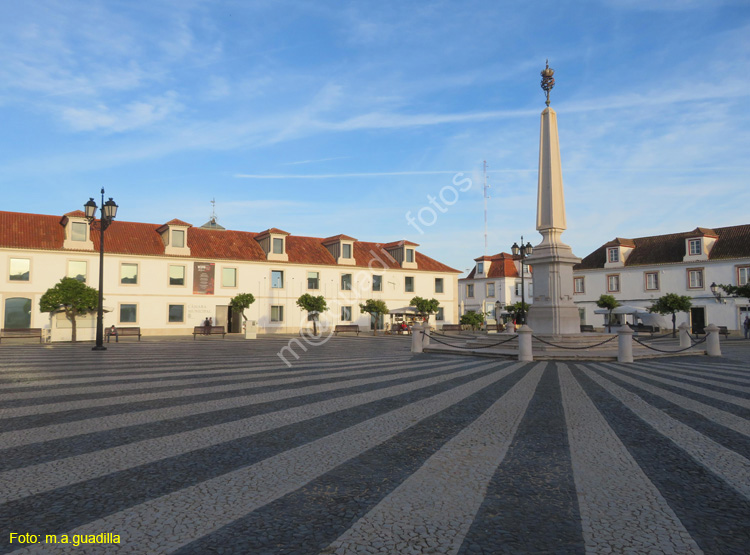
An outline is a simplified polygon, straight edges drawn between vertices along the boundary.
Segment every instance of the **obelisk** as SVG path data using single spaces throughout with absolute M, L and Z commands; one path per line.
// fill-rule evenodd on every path
M 541 115 L 541 122 L 536 229 L 542 234 L 542 242 L 533 248 L 533 254 L 525 259 L 532 268 L 533 299 L 528 316 L 528 324 L 536 335 L 559 335 L 580 333 L 580 323 L 579 312 L 573 301 L 573 266 L 581 260 L 572 253 L 572 249 L 561 241 L 561 234 L 567 228 L 556 112 L 550 108 L 550 92 L 554 85 L 554 71 L 548 64 L 541 73 L 542 79 L 541 85 L 546 94 L 546 107 Z

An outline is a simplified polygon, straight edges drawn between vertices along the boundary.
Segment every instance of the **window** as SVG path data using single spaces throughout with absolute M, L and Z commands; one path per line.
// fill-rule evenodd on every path
M 646 290 L 659 290 L 659 272 L 645 272 L 645 286 Z
M 169 285 L 174 286 L 185 286 L 185 266 L 177 265 L 169 265 Z
M 71 227 L 71 240 L 85 242 L 87 236 L 86 234 L 87 224 L 80 222 L 72 222 Z
M 230 288 L 237 287 L 237 268 L 222 268 L 222 286 Z
M 375 291 L 382 291 L 382 275 L 373 275 L 372 278 L 372 290 Z
M 688 247 L 689 255 L 693 256 L 700 255 L 702 251 L 701 244 L 701 239 L 689 239 L 688 242 Z
M 704 286 L 703 273 L 703 269 L 687 269 L 688 277 L 688 289 L 702 289 Z
M 438 309 L 436 313 L 436 321 L 443 321 L 444 319 L 444 308 L 442 307 L 438 307 Z
M 7 298 L 5 301 L 5 314 L 3 328 L 10 329 L 31 328 L 31 313 L 32 301 L 28 298 L 17 297 L 15 298 Z
M 272 288 L 284 288 L 284 278 L 283 271 L 272 271 L 271 284 Z
M 341 277 L 341 290 L 351 290 L 352 288 L 352 275 L 350 274 L 342 274 Z
M 85 283 L 87 276 L 87 261 L 68 261 L 68 268 L 67 277 L 71 277 Z
M 737 277 L 737 284 L 740 286 L 750 283 L 750 266 L 744 266 L 742 267 L 738 267 L 737 272 L 738 272 Z
M 484 272 L 483 263 L 484 262 L 480 262 L 478 263 L 477 264 L 477 274 L 481 274 Z
M 474 285 L 472 284 L 467 284 L 466 288 L 467 296 L 473 298 L 474 296 Z
M 607 292 L 620 292 L 620 278 L 619 274 L 607 275 Z
M 284 252 L 284 248 L 283 241 L 285 241 L 281 238 L 273 238 L 273 253 L 276 254 L 283 254 Z
M 271 306 L 271 322 L 283 322 L 284 312 L 284 306 Z
M 405 292 L 414 292 L 414 277 L 409 276 L 405 276 Z
M 180 323 L 184 322 L 184 305 L 168 305 L 168 321 L 171 323 Z
M 435 293 L 443 293 L 444 291 L 444 282 L 443 278 L 435 278 Z
M 138 264 L 124 263 L 121 266 L 121 271 L 120 284 L 138 284 Z
M 574 277 L 574 293 L 580 294 L 585 293 L 585 278 L 583 277 Z
M 341 309 L 341 321 L 351 321 L 352 319 L 352 307 L 350 306 L 342 306 Z
M 608 261 L 610 263 L 615 263 L 619 262 L 619 248 L 614 247 L 616 248 L 609 248 L 607 249 Z
M 517 296 L 521 296 L 522 294 L 523 287 L 521 286 L 524 285 L 520 282 L 516 282 L 518 283 L 515 283 L 515 295 Z
M 10 258 L 10 263 L 9 280 L 14 281 L 30 281 L 30 259 L 14 258 Z
M 414 249 L 406 249 L 406 262 L 411 263 L 415 262 L 414 261 Z
M 176 248 L 185 248 L 185 230 L 172 230 L 172 246 Z
M 343 244 L 342 246 L 343 258 L 348 259 L 352 258 L 352 246 L 349 244 Z
M 495 282 L 491 282 L 486 284 L 486 297 L 494 297 L 495 295 Z
M 319 290 L 319 272 L 308 272 L 307 277 L 307 288 L 310 290 Z
M 133 323 L 137 322 L 137 304 L 120 304 L 119 309 L 119 319 L 120 323 Z

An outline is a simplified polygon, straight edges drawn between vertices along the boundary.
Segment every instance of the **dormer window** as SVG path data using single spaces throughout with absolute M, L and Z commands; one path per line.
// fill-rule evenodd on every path
M 689 239 L 688 243 L 689 256 L 697 256 L 702 254 L 701 239 Z
M 266 260 L 273 261 L 288 262 L 288 254 L 286 250 L 287 245 L 286 240 L 289 234 L 281 229 L 272 228 L 258 234 L 255 239 L 260 245 L 266 255 Z
M 353 258 L 352 257 L 352 245 L 347 243 L 343 243 L 342 246 L 342 258 L 349 259 Z
M 87 239 L 87 234 L 88 224 L 81 222 L 71 222 L 71 241 L 85 242 Z
M 477 265 L 477 273 L 479 274 L 483 274 L 484 272 L 484 266 L 483 262 L 478 262 Z
M 174 219 L 159 227 L 157 231 L 161 236 L 162 241 L 164 245 L 164 253 L 167 255 L 186 256 L 190 256 L 190 249 L 187 244 L 187 238 L 188 230 L 192 225 L 188 223 L 177 219 Z
M 406 251 L 406 262 L 411 263 L 415 262 L 414 261 L 414 249 L 411 249 L 407 248 Z
M 608 262 L 611 263 L 616 263 L 620 261 L 619 250 L 619 248 L 615 247 L 613 248 L 608 248 L 607 250 L 607 254 Z
M 284 254 L 284 239 L 282 238 L 273 238 L 273 253 L 276 254 Z
M 353 254 L 354 252 L 354 244 L 357 240 L 355 238 L 342 234 L 341 234 L 324 239 L 322 242 L 337 264 L 351 266 L 356 264 Z
M 176 248 L 184 248 L 185 244 L 185 230 L 172 230 L 172 246 Z

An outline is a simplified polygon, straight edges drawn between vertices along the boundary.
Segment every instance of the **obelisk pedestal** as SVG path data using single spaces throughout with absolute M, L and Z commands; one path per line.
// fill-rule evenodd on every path
M 541 114 L 540 149 L 536 228 L 543 237 L 542 242 L 533 248 L 533 253 L 525 259 L 532 268 L 533 301 L 529 309 L 528 324 L 536 335 L 560 335 L 581 333 L 579 312 L 573 301 L 573 266 L 580 262 L 570 247 L 562 242 L 560 236 L 566 228 L 565 207 L 556 112 L 549 107 L 549 92 L 554 85 L 553 71 L 548 65 L 542 72 L 542 87 L 547 93 L 546 109 Z

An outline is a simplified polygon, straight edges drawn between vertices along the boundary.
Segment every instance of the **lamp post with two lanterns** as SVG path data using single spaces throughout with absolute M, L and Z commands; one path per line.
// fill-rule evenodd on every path
M 118 206 L 111 197 L 106 203 L 104 200 L 104 187 L 101 190 L 101 200 L 100 219 L 96 221 L 95 216 L 98 206 L 92 197 L 84 205 L 85 215 L 92 230 L 99 229 L 100 233 L 99 250 L 100 259 L 99 264 L 99 278 L 97 319 L 96 340 L 96 344 L 91 350 L 107 350 L 103 343 L 103 282 L 104 250 L 104 232 L 112 222 L 116 216 Z
M 521 236 L 521 243 L 520 247 L 515 241 L 511 248 L 513 256 L 520 256 L 521 274 L 521 310 L 520 325 L 526 325 L 525 294 L 525 290 L 524 279 L 525 275 L 524 266 L 524 259 L 533 253 L 533 248 L 530 242 L 528 242 L 524 245 L 523 240 L 523 236 Z

